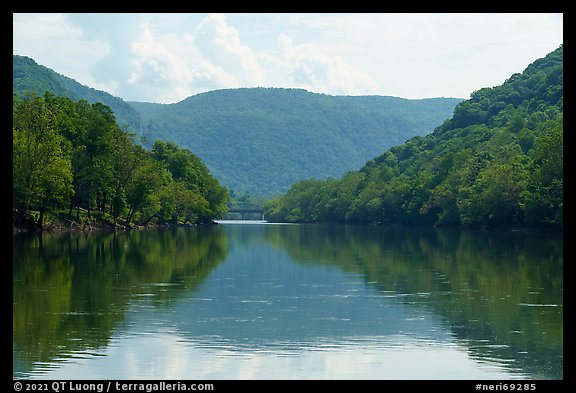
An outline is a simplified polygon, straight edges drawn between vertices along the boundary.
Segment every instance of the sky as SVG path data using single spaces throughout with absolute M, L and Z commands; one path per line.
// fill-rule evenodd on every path
M 254 87 L 302 88 L 312 92 L 333 95 L 379 95 L 412 98 L 452 97 L 466 99 L 476 90 L 500 85 L 514 73 L 520 73 L 531 63 L 558 48 L 563 42 L 563 13 L 444 13 L 241 13 L 219 14 L 183 13 L 97 13 L 45 14 L 13 13 L 13 54 L 31 57 L 38 63 L 90 87 L 107 92 L 128 101 L 175 103 L 195 94 L 225 88 Z

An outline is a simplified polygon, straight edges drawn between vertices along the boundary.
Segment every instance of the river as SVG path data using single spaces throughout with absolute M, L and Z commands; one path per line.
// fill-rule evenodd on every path
M 563 379 L 563 235 L 467 230 L 390 228 L 369 226 L 252 224 L 225 222 L 215 226 L 106 233 L 13 234 L 13 379 L 159 379 L 214 380 L 258 379 L 375 379 L 379 380 L 464 379 L 486 380 Z

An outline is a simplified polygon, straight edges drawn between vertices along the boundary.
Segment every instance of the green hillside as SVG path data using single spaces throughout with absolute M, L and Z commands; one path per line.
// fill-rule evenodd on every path
M 75 101 L 83 99 L 91 103 L 101 102 L 112 109 L 118 123 L 121 127 L 127 126 L 133 131 L 140 133 L 142 127 L 139 114 L 127 103 L 121 99 L 103 91 L 97 90 L 81 84 L 74 80 L 36 63 L 33 59 L 23 56 L 13 55 L 13 93 L 23 98 L 29 91 L 41 96 L 47 91 L 55 95 L 69 98 Z
M 111 108 L 119 124 L 145 138 L 144 144 L 149 148 L 158 139 L 175 143 L 200 157 L 220 183 L 239 194 L 247 193 L 269 197 L 287 190 L 294 182 L 311 177 L 325 178 L 339 176 L 348 171 L 360 168 L 366 161 L 392 146 L 400 144 L 414 136 L 427 134 L 449 117 L 461 99 L 443 98 L 412 100 L 382 96 L 333 96 L 311 93 L 301 89 L 255 88 L 221 90 L 195 95 L 175 104 L 163 104 L 126 102 L 107 93 L 84 86 L 41 65 L 26 57 L 13 56 L 13 92 L 22 98 L 28 90 L 43 96 L 45 91 L 74 100 L 84 99 L 91 103 L 101 102 Z
M 320 222 L 324 221 L 458 226 L 563 228 L 563 46 L 557 50 L 529 65 L 522 74 L 515 74 L 499 87 L 479 89 L 455 108 L 453 116 L 428 135 L 415 137 L 402 144 L 391 148 L 369 162 L 359 171 L 350 172 L 338 179 L 321 180 L 311 179 L 294 184 L 286 194 L 271 201 L 267 207 L 267 217 L 272 220 L 296 222 Z
M 141 114 L 151 139 L 159 138 L 172 141 L 197 153 L 213 171 L 214 175 L 233 190 L 269 196 L 286 191 L 294 182 L 313 176 L 321 178 L 339 176 L 347 171 L 360 168 L 369 158 L 392 146 L 402 143 L 411 137 L 428 133 L 452 114 L 454 106 L 462 100 L 444 98 L 413 100 L 381 96 L 332 96 L 312 93 L 299 89 L 263 88 L 244 88 L 213 91 L 190 97 L 179 103 L 170 105 L 131 103 Z

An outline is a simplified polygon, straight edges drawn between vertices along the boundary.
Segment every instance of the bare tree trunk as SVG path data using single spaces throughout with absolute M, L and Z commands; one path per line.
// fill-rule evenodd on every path
M 40 210 L 40 212 L 38 222 L 37 224 L 39 229 L 41 230 L 43 229 L 43 225 L 44 215 L 46 208 L 46 201 L 44 200 L 41 205 Z

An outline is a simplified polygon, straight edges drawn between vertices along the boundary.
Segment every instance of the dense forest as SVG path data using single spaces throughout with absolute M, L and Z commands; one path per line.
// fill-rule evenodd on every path
M 473 93 L 469 99 L 458 104 L 452 116 L 427 136 L 417 136 L 400 145 L 392 147 L 379 156 L 367 162 L 361 170 L 349 172 L 341 177 L 324 180 L 312 178 L 294 184 L 288 192 L 271 200 L 266 207 L 266 216 L 269 220 L 293 222 L 336 222 L 398 224 L 503 228 L 533 228 L 562 229 L 563 221 L 563 46 L 532 63 L 521 73 L 514 74 L 500 86 L 481 89 Z
M 42 229 L 46 222 L 45 216 L 50 213 L 50 224 L 66 222 L 71 226 L 81 223 L 104 222 L 114 228 L 153 223 L 208 223 L 224 214 L 229 196 L 228 190 L 221 186 L 201 160 L 189 151 L 169 142 L 156 141 L 150 150 L 135 142 L 135 135 L 118 125 L 111 109 L 102 103 L 89 103 L 85 100 L 75 101 L 46 92 L 44 95 L 30 94 L 22 98 L 14 94 L 13 109 L 13 221 L 15 227 Z
M 300 89 L 266 88 L 240 88 L 219 90 L 195 95 L 175 104 L 129 103 L 142 115 L 142 123 L 146 125 L 145 136 L 152 139 L 170 140 L 195 152 L 222 183 L 238 194 L 249 194 L 270 197 L 281 192 L 286 192 L 293 183 L 313 176 L 323 178 L 334 177 L 359 168 L 368 160 L 390 147 L 404 142 L 414 136 L 427 134 L 449 117 L 461 99 L 453 98 L 441 98 L 414 100 L 383 96 L 334 96 L 313 93 Z
M 126 102 L 105 92 L 90 88 L 37 63 L 31 58 L 14 55 L 13 60 L 13 93 L 21 97 L 30 91 L 42 96 L 45 91 L 77 101 L 83 99 L 91 103 L 101 102 L 111 108 L 119 125 L 132 129 L 146 148 L 151 148 L 154 141 L 172 142 L 193 152 L 205 163 L 214 177 L 238 196 L 254 195 L 268 197 L 287 191 L 293 183 L 313 176 L 323 178 L 340 176 L 348 171 L 360 168 L 364 163 L 387 149 L 417 135 L 426 135 L 450 116 L 461 98 L 439 98 L 416 100 L 382 96 L 333 96 L 312 93 L 301 89 L 261 88 L 223 89 L 195 95 L 175 104 Z

